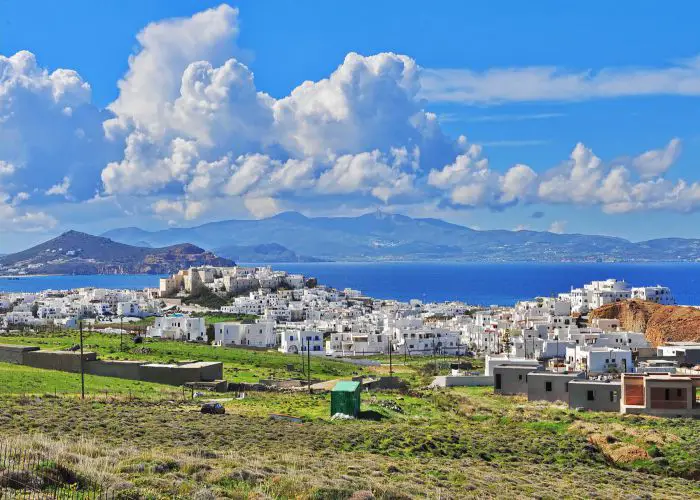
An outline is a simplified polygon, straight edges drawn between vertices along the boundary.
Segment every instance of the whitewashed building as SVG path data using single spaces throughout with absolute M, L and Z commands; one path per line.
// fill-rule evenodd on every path
M 276 345 L 276 337 L 274 331 L 274 322 L 270 321 L 258 321 L 254 323 L 223 322 L 214 324 L 214 345 L 221 346 L 240 346 L 263 347 L 272 347 Z
M 676 303 L 673 295 L 671 292 L 670 288 L 664 286 L 656 285 L 657 286 L 637 287 L 632 288 L 632 298 L 642 300 L 649 301 L 664 305 L 673 305 Z
M 148 327 L 146 333 L 147 337 L 185 341 L 201 341 L 206 340 L 206 330 L 204 318 L 193 318 L 180 315 L 169 316 L 156 318 L 154 325 Z

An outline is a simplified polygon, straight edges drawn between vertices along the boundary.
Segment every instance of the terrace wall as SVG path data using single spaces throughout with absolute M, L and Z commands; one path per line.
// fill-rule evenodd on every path
M 39 347 L 16 345 L 0 345 L 0 362 L 15 364 L 24 364 L 24 357 L 27 352 L 38 351 Z
M 80 353 L 67 351 L 45 351 L 37 350 L 24 353 L 24 365 L 38 368 L 62 371 L 76 373 L 80 372 Z M 95 352 L 84 352 L 83 357 L 84 361 L 89 362 L 94 361 L 98 358 Z
M 219 362 L 190 362 L 182 365 L 172 364 L 157 364 L 139 361 L 98 360 L 95 352 L 85 352 L 83 356 L 85 373 L 94 375 L 149 382 L 171 385 L 183 385 L 188 382 L 205 382 L 223 379 L 223 364 Z M 65 351 L 41 351 L 38 347 L 26 346 L 0 345 L 0 362 L 18 364 L 36 368 L 75 373 L 79 373 L 81 368 L 81 356 L 79 352 Z

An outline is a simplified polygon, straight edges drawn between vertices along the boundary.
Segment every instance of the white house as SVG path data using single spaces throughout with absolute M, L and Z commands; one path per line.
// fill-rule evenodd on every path
M 577 371 L 579 370 L 586 371 L 590 374 L 600 374 L 613 372 L 622 373 L 634 371 L 634 368 L 631 350 L 612 347 L 601 347 L 576 345 L 567 349 L 566 362 L 570 369 Z
M 597 347 L 612 347 L 632 349 L 646 348 L 651 346 L 650 344 L 646 339 L 643 333 L 637 332 L 605 332 L 600 334 L 594 341 L 593 344 Z
M 664 286 L 656 285 L 657 286 L 641 287 L 636 287 L 632 288 L 632 298 L 641 300 L 650 301 L 664 305 L 671 305 L 675 304 L 675 300 L 670 288 Z
M 214 345 L 221 346 L 231 346 L 235 345 L 257 347 L 273 347 L 276 343 L 276 339 L 274 331 L 274 322 L 270 321 L 258 321 L 254 323 L 223 322 L 214 324 Z
M 323 354 L 323 349 L 324 337 L 322 332 L 314 331 L 290 330 L 284 330 L 280 332 L 280 346 L 278 350 L 282 352 L 295 354 L 307 352 L 307 348 L 313 354 Z
M 189 341 L 206 340 L 206 330 L 204 318 L 192 318 L 180 315 L 169 316 L 156 318 L 154 325 L 147 328 L 147 337 L 175 340 Z

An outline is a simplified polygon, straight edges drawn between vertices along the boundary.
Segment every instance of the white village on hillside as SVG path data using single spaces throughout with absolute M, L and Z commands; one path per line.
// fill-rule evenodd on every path
M 124 323 L 155 315 L 155 321 L 142 332 L 147 337 L 169 341 L 209 343 L 222 348 L 252 348 L 275 349 L 288 354 L 351 358 L 389 354 L 401 356 L 485 356 L 484 374 L 462 373 L 457 366 L 452 375 L 439 377 L 432 383 L 439 386 L 470 385 L 493 385 L 495 393 L 528 394 L 529 398 L 568 401 L 571 407 L 663 415 L 698 415 L 700 408 L 695 396 L 700 380 L 700 343 L 669 343 L 653 348 L 641 332 L 623 331 L 618 320 L 587 317 L 590 312 L 605 305 L 633 298 L 668 305 L 676 304 L 671 289 L 661 285 L 633 287 L 617 279 L 592 282 L 556 296 L 517 302 L 513 307 L 472 305 L 459 302 L 425 303 L 417 299 L 407 302 L 369 297 L 354 289 L 339 290 L 316 283 L 316 279 L 263 267 L 189 268 L 159 282 L 159 287 L 137 291 L 89 288 L 61 291 L 48 290 L 38 293 L 5 293 L 0 295 L 0 325 L 7 330 L 27 328 L 76 328 L 79 322 L 109 324 L 102 332 L 120 334 Z M 226 299 L 226 304 L 215 310 L 220 315 L 237 319 L 213 324 L 208 329 L 202 314 L 213 309 L 185 303 L 190 296 L 203 294 Z

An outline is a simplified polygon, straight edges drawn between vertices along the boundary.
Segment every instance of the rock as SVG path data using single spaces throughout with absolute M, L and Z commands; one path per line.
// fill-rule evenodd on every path
M 388 409 L 397 413 L 403 414 L 404 410 L 394 401 L 390 400 L 382 400 L 377 403 L 379 407 L 380 406 L 384 408 Z
M 213 414 L 220 415 L 225 414 L 225 410 L 224 406 L 219 403 L 204 403 L 201 407 L 200 411 L 204 414 Z
M 700 310 L 685 306 L 669 306 L 657 304 L 652 302 L 633 299 L 625 301 L 608 304 L 591 312 L 590 318 L 598 318 L 619 319 L 623 328 L 628 331 L 640 331 L 645 333 L 645 337 L 654 345 L 659 345 L 667 341 L 695 341 L 700 340 L 699 334 L 700 328 Z

